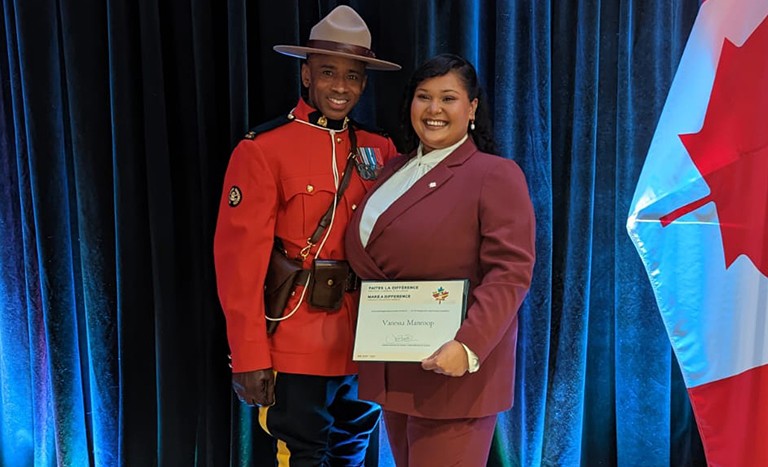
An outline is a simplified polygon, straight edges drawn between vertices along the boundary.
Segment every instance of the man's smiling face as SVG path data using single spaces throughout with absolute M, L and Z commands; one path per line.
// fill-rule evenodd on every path
M 309 103 L 329 119 L 340 120 L 346 117 L 359 100 L 365 87 L 366 79 L 364 62 L 342 57 L 320 54 L 312 54 L 307 57 L 307 62 L 302 65 L 301 73 L 303 85 L 309 89 Z

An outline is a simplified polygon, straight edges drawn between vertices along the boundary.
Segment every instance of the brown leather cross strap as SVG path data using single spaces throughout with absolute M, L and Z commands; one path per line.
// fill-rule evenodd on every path
M 304 259 L 309 254 L 309 250 L 318 242 L 329 225 L 333 216 L 334 207 L 339 205 L 341 198 L 349 183 L 351 176 L 354 171 L 354 158 L 357 151 L 357 138 L 351 123 L 348 127 L 350 142 L 350 152 L 347 158 L 347 163 L 344 170 L 343 175 L 336 193 L 334 201 L 330 204 L 327 210 L 320 220 L 317 227 L 312 235 L 307 241 L 307 246 L 302 249 L 300 256 Z

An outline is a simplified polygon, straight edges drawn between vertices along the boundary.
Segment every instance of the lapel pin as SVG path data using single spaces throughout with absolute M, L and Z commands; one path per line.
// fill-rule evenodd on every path
M 435 188 L 437 186 L 436 182 L 430 182 L 428 186 L 430 187 L 428 188 Z

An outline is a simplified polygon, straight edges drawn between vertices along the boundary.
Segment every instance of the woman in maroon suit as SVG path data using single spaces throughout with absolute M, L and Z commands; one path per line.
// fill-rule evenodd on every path
M 467 316 L 454 338 L 420 363 L 359 363 L 359 396 L 380 403 L 397 467 L 450 466 L 486 466 L 497 414 L 510 408 L 514 398 L 515 355 L 518 324 L 517 313 L 530 284 L 534 259 L 534 215 L 523 172 L 513 161 L 495 156 L 488 113 L 473 66 L 461 57 L 442 54 L 424 63 L 411 78 L 402 112 L 409 153 L 393 159 L 351 220 L 346 235 L 346 250 L 352 266 L 363 279 L 398 280 L 470 279 Z

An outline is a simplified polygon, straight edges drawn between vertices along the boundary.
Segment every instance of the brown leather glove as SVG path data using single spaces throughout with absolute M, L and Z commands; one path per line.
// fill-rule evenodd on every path
M 268 406 L 274 404 L 274 373 L 272 368 L 232 374 L 232 382 L 233 388 L 240 400 L 249 405 L 253 405 Z

